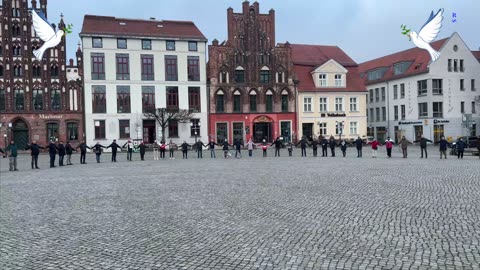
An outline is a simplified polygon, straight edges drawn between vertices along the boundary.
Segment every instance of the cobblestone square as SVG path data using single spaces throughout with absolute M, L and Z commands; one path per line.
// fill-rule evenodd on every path
M 322 269 L 480 269 L 480 161 L 478 157 L 466 156 L 462 161 L 450 155 L 448 160 L 440 160 L 437 147 L 429 148 L 429 159 L 420 159 L 418 148 L 410 147 L 408 159 L 402 159 L 396 148 L 392 159 L 386 158 L 383 148 L 376 159 L 370 158 L 370 149 L 365 149 L 363 158 L 357 158 L 354 148 L 349 148 L 346 159 L 337 150 L 337 157 L 311 157 L 311 148 L 306 159 L 297 155 L 289 158 L 283 149 L 281 158 L 275 158 L 273 148 L 264 159 L 258 150 L 251 159 L 245 150 L 242 159 L 222 159 L 218 150 L 216 159 L 209 159 L 209 152 L 204 151 L 204 159 L 198 160 L 191 150 L 189 160 L 182 160 L 178 151 L 174 160 L 153 161 L 151 152 L 147 152 L 147 160 L 127 162 L 124 152 L 119 154 L 117 163 L 111 163 L 109 154 L 102 155 L 102 164 L 94 163 L 94 155 L 87 155 L 87 165 L 79 165 L 79 155 L 73 155 L 74 165 L 51 169 L 47 168 L 48 156 L 40 156 L 40 170 L 30 170 L 29 155 L 19 156 L 19 172 L 8 172 L 7 159 L 0 160 L 0 269 Z

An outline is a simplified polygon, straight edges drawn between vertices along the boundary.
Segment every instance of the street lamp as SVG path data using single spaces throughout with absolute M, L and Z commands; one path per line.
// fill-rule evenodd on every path
M 344 121 L 336 121 L 336 123 L 339 133 L 339 138 L 341 142 L 341 138 L 343 131 Z
M 200 120 L 195 121 L 195 120 L 191 122 L 191 126 L 194 131 L 195 139 L 195 145 L 197 142 L 197 136 L 199 132 L 200 124 Z

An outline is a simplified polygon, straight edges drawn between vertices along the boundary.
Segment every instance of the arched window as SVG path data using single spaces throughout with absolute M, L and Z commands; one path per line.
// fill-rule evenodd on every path
M 221 90 L 219 90 L 216 95 L 216 112 L 219 113 L 223 113 L 224 111 L 224 92 Z
M 229 72 L 225 70 L 221 70 L 223 71 L 220 71 L 219 78 L 219 82 L 222 83 L 229 83 Z
M 243 67 L 239 66 L 238 66 L 235 71 L 235 82 L 240 83 L 246 82 L 245 81 L 245 72 Z
M 281 66 L 277 68 L 276 80 L 277 78 L 277 83 L 284 83 L 286 82 L 285 73 L 285 69 Z
M 34 65 L 32 68 L 32 77 L 36 78 L 40 78 L 41 76 L 41 70 L 42 70 L 40 65 Z
M 61 109 L 61 96 L 60 91 L 59 89 L 55 89 L 50 91 L 51 97 L 50 95 L 51 101 L 51 110 L 58 111 Z
M 3 53 L 3 46 L 0 42 L 0 55 L 4 54 Z
M 13 46 L 13 55 L 16 56 L 21 56 L 21 46 Z
M 24 109 L 25 102 L 24 97 L 25 97 L 25 93 L 23 89 L 17 89 L 15 90 L 14 91 L 15 111 L 23 111 Z
M 54 78 L 58 78 L 59 74 L 58 66 L 57 65 L 53 65 L 55 66 L 52 66 L 50 72 L 51 70 L 51 77 Z
M 17 37 L 21 36 L 21 29 L 19 25 L 14 25 L 12 28 L 12 35 L 13 37 Z
M 233 112 L 237 113 L 241 112 L 241 94 L 239 90 L 235 90 L 233 98 Z
M 249 94 L 249 98 L 250 112 L 257 112 L 257 94 L 255 90 L 251 90 Z
M 264 66 L 264 68 L 263 66 L 260 72 L 260 83 L 269 83 L 270 81 L 270 71 L 268 67 Z
M 23 71 L 21 66 L 19 65 L 15 65 L 14 68 L 14 77 L 19 77 L 23 76 Z
M 273 94 L 271 90 L 268 90 L 266 93 L 266 112 L 272 112 L 273 110 Z
M 282 112 L 288 112 L 288 108 L 289 106 L 288 101 L 289 97 L 288 92 L 285 88 L 282 92 L 281 101 L 281 108 Z
M 43 110 L 43 90 L 41 89 L 34 89 L 32 92 L 32 97 L 33 109 L 37 111 Z
M 0 76 L 4 76 L 4 73 L 3 66 L 4 65 L 0 64 Z

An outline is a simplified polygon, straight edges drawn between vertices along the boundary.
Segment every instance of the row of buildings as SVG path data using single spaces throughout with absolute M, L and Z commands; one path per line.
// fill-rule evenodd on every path
M 457 34 L 432 44 L 443 56 L 431 64 L 428 52 L 415 48 L 358 64 L 337 46 L 279 43 L 275 42 L 275 10 L 262 15 L 258 3 L 243 2 L 241 12 L 235 13 L 231 7 L 227 11 L 228 39 L 221 42 L 215 39 L 207 46 L 207 39 L 192 21 L 141 20 L 85 15 L 75 65 L 73 59 L 66 63 L 66 46 L 65 39 L 55 48 L 48 51 L 41 62 L 34 59 L 32 51 L 42 44 L 33 31 L 29 10 L 33 9 L 47 13 L 47 0 L 31 1 L 31 7 L 24 1 L 3 1 L 0 25 L 0 132 L 4 137 L 4 144 L 11 138 L 21 146 L 35 139 L 42 144 L 51 139 L 108 143 L 115 138 L 122 143 L 131 138 L 151 143 L 162 138 L 176 142 L 201 140 L 232 141 L 236 139 L 260 141 L 272 141 L 277 137 L 295 141 L 302 137 L 331 136 L 349 138 L 373 136 L 382 140 L 387 137 L 416 139 L 422 134 L 435 141 L 442 135 L 454 137 L 477 134 L 480 117 L 477 109 L 480 97 L 475 84 L 480 78 L 480 52 L 470 50 Z M 164 133 L 158 122 L 145 113 L 157 108 L 188 109 L 194 114 L 190 122 L 169 121 Z M 57 26 L 62 29 L 65 24 L 62 17 Z

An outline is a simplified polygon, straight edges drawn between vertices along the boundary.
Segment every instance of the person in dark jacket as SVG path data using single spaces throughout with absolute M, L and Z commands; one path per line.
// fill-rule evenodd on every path
M 80 163 L 82 164 L 86 164 L 86 153 L 87 149 L 91 149 L 86 143 L 84 140 L 80 145 L 75 148 L 75 150 L 80 149 Z
M 361 158 L 362 156 L 363 141 L 359 136 L 355 141 L 355 143 L 357 151 L 357 158 Z
M 275 157 L 280 157 L 280 149 L 284 146 L 281 140 L 280 141 L 280 137 L 277 137 L 273 143 L 272 142 L 271 146 L 275 146 Z
M 235 152 L 235 158 L 239 158 L 243 157 L 241 155 L 241 147 L 244 146 L 244 145 L 240 139 L 239 139 L 235 140 L 235 141 L 233 145 L 234 146 L 236 151 Z
M 132 157 L 134 148 L 135 147 L 134 144 L 133 144 L 131 139 L 130 139 L 121 147 L 124 148 L 127 146 L 127 159 L 128 161 L 132 161 Z
M 341 152 L 342 150 L 343 157 L 346 157 L 347 144 L 345 140 L 342 140 L 340 144 Z
M 322 157 L 327 157 L 328 155 L 328 147 L 329 143 L 326 137 L 323 137 L 321 141 L 322 151 Z
M 308 145 L 312 146 L 313 152 L 313 156 L 316 157 L 317 157 L 318 146 L 319 142 L 316 140 L 314 140 Z
M 203 160 L 203 147 L 207 147 L 207 145 L 203 144 L 204 143 L 200 140 L 196 142 L 195 145 L 197 153 L 197 158 L 202 158 Z
M 306 157 L 307 156 L 306 153 L 306 148 L 308 144 L 308 143 L 305 137 L 301 137 L 303 138 L 296 144 L 297 147 L 300 143 L 301 149 L 301 155 L 302 157 Z
M 64 166 L 64 164 L 63 164 L 65 153 L 66 155 L 65 147 L 62 141 L 60 141 L 57 146 L 58 153 L 59 157 L 59 166 Z
M 161 140 L 159 147 L 160 151 L 160 157 L 161 159 L 165 159 L 165 154 L 167 145 L 166 144 L 164 140 Z
M 227 158 L 229 151 L 229 147 L 233 147 L 232 145 L 228 144 L 227 139 L 226 138 L 223 144 L 222 143 L 224 154 L 224 158 Z
M 71 162 L 71 157 L 73 153 L 74 149 L 70 143 L 70 141 L 67 141 L 66 145 L 65 146 L 66 153 L 67 157 L 67 162 L 66 160 L 67 164 L 65 165 L 74 165 Z
M 420 142 L 421 154 L 421 158 L 423 158 L 423 154 L 425 151 L 425 158 L 428 158 L 427 149 L 427 142 L 433 142 L 430 140 L 423 137 L 425 136 L 421 135 L 421 138 L 419 140 L 413 141 L 416 142 Z
M 139 146 L 138 147 L 140 151 L 141 162 L 142 161 L 144 161 L 144 157 L 146 152 L 146 149 L 147 147 L 143 141 L 139 144 Z
M 38 164 L 38 158 L 40 151 L 40 149 L 45 149 L 45 148 L 38 145 L 34 139 L 31 144 L 26 146 L 25 150 L 30 150 L 31 152 L 31 168 L 34 169 L 39 169 Z
M 96 155 L 96 159 L 97 163 L 100 163 L 100 159 L 102 152 L 102 148 L 106 148 L 106 147 L 102 145 L 98 142 L 90 149 L 94 149 L 93 150 Z
M 108 146 L 107 145 L 107 149 L 110 148 L 112 148 L 112 155 L 111 160 L 112 162 L 116 162 L 117 150 L 120 149 L 121 151 L 121 147 L 117 144 L 116 140 L 112 140 L 114 141 Z
M 9 159 L 9 171 L 18 171 L 17 166 L 17 158 L 18 150 L 13 140 L 9 143 L 11 144 L 5 148 L 5 155 L 8 151 L 9 152 L 11 153 L 8 155 Z
M 335 153 L 336 141 L 333 136 L 331 136 L 329 141 L 329 145 L 331 150 L 331 157 L 335 157 Z
M 213 141 L 213 138 L 208 144 L 208 146 L 210 150 L 211 158 L 216 158 L 215 153 L 215 146 L 218 145 L 218 144 Z
M 463 159 L 464 152 L 464 148 L 465 149 L 467 145 L 466 144 L 461 137 L 457 142 L 456 144 L 456 148 L 457 154 L 458 159 Z
M 54 142 L 55 141 L 50 141 L 49 145 L 48 146 L 49 153 L 50 159 L 50 168 L 52 168 L 56 167 L 55 164 L 55 160 L 57 152 L 57 147 Z
M 446 155 L 447 149 L 447 148 L 450 144 L 445 138 L 443 135 L 440 140 L 438 142 L 434 142 L 437 143 L 439 145 L 440 157 L 441 160 L 443 155 L 446 160 L 447 158 L 447 153 Z
M 5 154 L 5 153 L 0 147 L 0 153 Z M 4 156 L 5 158 L 5 155 Z
M 192 146 L 190 145 L 184 141 L 180 146 L 182 151 L 182 155 L 183 159 L 188 159 L 188 148 Z

